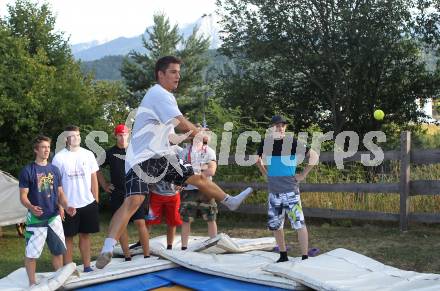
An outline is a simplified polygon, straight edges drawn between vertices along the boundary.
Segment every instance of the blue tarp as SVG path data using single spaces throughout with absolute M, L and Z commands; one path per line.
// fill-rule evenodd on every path
M 154 274 L 161 273 L 159 272 L 135 276 L 123 279 L 106 282 L 82 288 L 76 290 L 96 290 L 100 291 L 117 290 L 126 290 L 135 291 L 140 290 L 144 291 L 167 286 L 171 286 L 174 284 L 168 280 L 164 280 Z
M 182 267 L 135 276 L 128 278 L 107 282 L 79 289 L 77 290 L 120 290 L 141 291 L 168 286 L 179 285 L 196 290 L 216 291 L 231 290 L 276 291 L 286 290 L 284 289 L 257 284 L 256 284 L 205 274 L 187 269 Z

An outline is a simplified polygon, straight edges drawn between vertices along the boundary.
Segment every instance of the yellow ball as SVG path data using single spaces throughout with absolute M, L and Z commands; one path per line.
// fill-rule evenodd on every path
M 383 111 L 379 109 L 377 110 L 375 110 L 374 113 L 374 118 L 377 120 L 383 120 L 383 119 L 385 115 Z

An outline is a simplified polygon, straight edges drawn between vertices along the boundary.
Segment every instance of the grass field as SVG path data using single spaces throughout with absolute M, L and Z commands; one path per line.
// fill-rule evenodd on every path
M 387 223 L 373 224 L 341 220 L 337 221 L 314 220 L 308 222 L 310 237 L 310 247 L 319 247 L 323 253 L 337 248 L 346 248 L 368 256 L 392 266 L 407 270 L 440 273 L 440 225 L 410 225 L 410 230 L 406 233 L 400 233 L 396 224 Z M 271 232 L 265 229 L 265 215 L 248 215 L 232 213 L 221 213 L 218 219 L 219 232 L 224 232 L 234 237 L 253 238 L 258 237 L 271 236 Z M 24 239 L 16 236 L 15 227 L 5 227 L 3 237 L 0 238 L 0 278 L 23 266 Z M 109 215 L 105 213 L 101 216 L 101 232 L 92 236 L 92 253 L 95 258 L 99 251 L 108 226 Z M 286 225 L 286 238 L 291 249 L 288 255 L 293 256 L 299 256 L 296 234 Z M 46 247 L 37 265 L 37 272 L 51 271 L 50 257 Z M 206 225 L 198 220 L 193 226 L 193 235 L 206 235 Z M 165 234 L 165 226 L 161 225 L 152 230 L 152 237 Z M 133 241 L 137 238 L 134 226 L 130 224 L 129 230 Z M 80 263 L 79 251 L 75 250 L 75 262 Z

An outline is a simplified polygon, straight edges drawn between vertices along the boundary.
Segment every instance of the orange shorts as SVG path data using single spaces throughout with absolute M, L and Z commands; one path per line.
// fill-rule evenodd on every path
M 178 226 L 182 224 L 182 222 L 179 211 L 180 205 L 180 193 L 177 192 L 177 194 L 173 196 L 165 196 L 161 195 L 151 192 L 150 199 L 149 213 L 146 217 L 146 223 L 149 225 L 160 224 L 162 220 L 162 216 L 165 216 L 166 224 L 170 226 Z

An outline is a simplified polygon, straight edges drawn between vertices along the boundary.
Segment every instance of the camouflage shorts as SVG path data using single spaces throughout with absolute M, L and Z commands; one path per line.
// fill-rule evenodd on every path
M 183 222 L 193 222 L 198 214 L 206 221 L 215 221 L 218 212 L 217 205 L 214 199 L 206 199 L 203 194 L 200 193 L 199 190 L 185 190 L 181 192 L 181 199 L 180 214 Z
M 293 192 L 283 193 L 269 193 L 268 206 L 268 226 L 269 230 L 278 230 L 283 228 L 286 213 L 291 223 L 292 228 L 296 230 L 303 228 L 305 226 L 304 215 L 302 209 L 299 190 L 295 189 Z

